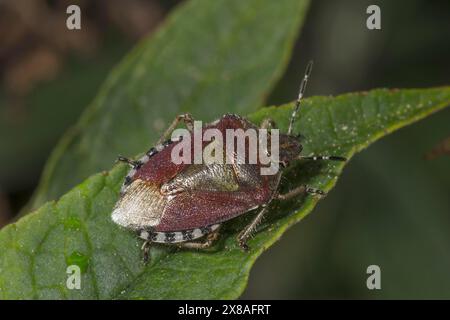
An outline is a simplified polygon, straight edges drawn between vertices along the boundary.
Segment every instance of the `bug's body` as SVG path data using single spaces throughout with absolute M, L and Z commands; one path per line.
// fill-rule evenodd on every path
M 113 220 L 122 226 L 139 231 L 142 238 L 147 238 L 153 242 L 167 242 L 172 243 L 192 240 L 216 229 L 219 224 L 258 207 L 270 200 L 276 190 L 276 182 L 280 174 L 270 175 L 259 175 L 261 164 L 238 164 L 233 153 L 232 164 L 220 164 L 216 163 L 206 164 L 176 164 L 171 161 L 172 150 L 180 141 L 169 141 L 156 148 L 153 148 L 143 157 L 138 162 L 137 168 L 130 169 L 122 189 L 122 194 L 126 195 L 119 200 L 113 213 Z M 225 129 L 259 129 L 255 125 L 236 115 L 229 114 L 210 124 L 206 125 L 203 130 L 212 128 L 217 129 L 225 136 Z M 211 142 L 203 142 L 203 148 Z M 223 154 L 226 155 L 225 144 Z
M 264 216 L 271 201 L 275 199 L 283 200 L 305 192 L 312 194 L 324 195 L 322 191 L 302 185 L 284 195 L 278 194 L 282 171 L 266 175 L 261 174 L 261 168 L 269 166 L 258 158 L 257 162 L 237 161 L 236 148 L 230 154 L 223 144 L 223 158 L 219 163 L 214 161 L 197 164 L 177 163 L 172 160 L 172 151 L 182 140 L 166 140 L 182 119 L 193 135 L 193 119 L 189 114 L 178 116 L 160 140 L 156 147 L 151 149 L 141 159 L 134 161 L 119 156 L 119 160 L 129 163 L 132 167 L 125 179 L 119 199 L 112 214 L 113 221 L 120 225 L 136 231 L 144 241 L 145 255 L 147 258 L 149 243 L 176 243 L 188 248 L 207 248 L 216 238 L 218 229 L 222 223 L 259 207 L 259 212 L 253 220 L 238 236 L 239 245 L 244 249 L 248 249 L 246 242 Z M 293 123 L 301 101 L 311 69 L 310 62 L 300 87 L 300 92 L 290 122 L 288 133 L 278 135 L 279 156 L 277 160 L 283 168 L 289 165 L 292 161 L 300 159 L 317 160 L 335 160 L 344 161 L 345 157 L 325 156 L 304 157 L 300 156 L 302 149 L 297 137 L 292 134 Z M 261 124 L 261 128 L 237 115 L 228 114 L 213 122 L 202 127 L 201 134 L 209 129 L 214 129 L 225 137 L 227 129 L 256 130 L 260 142 L 260 129 L 267 129 L 273 126 L 273 121 L 267 119 Z M 267 155 L 272 140 L 266 135 L 263 140 L 267 139 L 262 151 Z M 189 139 L 190 151 L 193 158 L 196 149 L 194 139 Z M 202 140 L 200 152 L 215 142 Z M 190 241 L 208 235 L 207 240 L 202 243 Z M 247 144 L 245 158 L 252 152 L 259 154 L 260 150 L 249 150 Z

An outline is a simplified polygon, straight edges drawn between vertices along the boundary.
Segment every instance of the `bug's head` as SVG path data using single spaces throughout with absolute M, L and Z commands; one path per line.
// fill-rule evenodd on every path
M 292 161 L 297 158 L 300 154 L 303 148 L 297 136 L 290 135 L 286 134 L 280 134 L 279 143 L 279 159 L 281 164 L 285 167 Z

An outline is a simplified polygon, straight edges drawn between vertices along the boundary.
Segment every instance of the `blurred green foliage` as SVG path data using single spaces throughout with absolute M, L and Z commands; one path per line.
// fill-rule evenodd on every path
M 92 58 L 69 57 L 65 68 L 53 81 L 39 84 L 21 103 L 26 109 L 21 113 L 16 112 L 7 104 L 11 103 L 5 93 L 0 91 L 0 155 L 2 166 L 0 166 L 0 185 L 4 191 L 13 192 L 35 184 L 44 163 L 62 132 L 78 118 L 85 106 L 89 103 L 107 74 L 129 47 L 130 42 L 112 34 L 107 40 L 102 51 Z

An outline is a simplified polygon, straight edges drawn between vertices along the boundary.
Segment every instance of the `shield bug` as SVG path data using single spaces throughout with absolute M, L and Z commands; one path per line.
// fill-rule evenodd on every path
M 291 116 L 287 133 L 277 135 L 278 155 L 277 160 L 282 169 L 273 174 L 261 175 L 261 169 L 268 166 L 259 160 L 254 163 L 236 161 L 236 147 L 232 148 L 230 153 L 226 153 L 226 147 L 220 145 L 218 151 L 224 150 L 225 155 L 217 158 L 231 161 L 200 163 L 189 163 L 173 161 L 174 150 L 184 143 L 191 147 L 190 155 L 195 157 L 195 142 L 190 139 L 195 133 L 195 125 L 192 116 L 185 114 L 178 116 L 169 127 L 156 145 L 137 161 L 121 157 L 117 159 L 129 164 L 131 169 L 125 178 L 119 199 L 112 213 L 112 218 L 115 223 L 133 230 L 144 240 L 144 260 L 147 260 L 149 245 L 153 243 L 176 244 L 182 248 L 208 248 L 218 236 L 219 227 L 226 221 L 254 210 L 259 210 L 253 220 L 238 234 L 237 241 L 242 250 L 248 250 L 247 241 L 267 212 L 269 204 L 274 200 L 285 200 L 303 193 L 323 195 L 323 191 L 307 186 L 300 186 L 283 195 L 278 192 L 283 171 L 292 161 L 301 159 L 347 161 L 341 156 L 301 156 L 302 146 L 297 135 L 292 134 L 293 127 L 312 68 L 310 61 L 301 82 L 299 93 Z M 210 129 L 226 136 L 226 130 L 256 131 L 259 141 L 264 129 L 272 131 L 275 124 L 271 119 L 264 120 L 260 127 L 237 115 L 226 114 L 219 119 L 200 128 L 201 135 Z M 182 137 L 173 137 L 168 139 L 181 121 L 185 123 L 188 134 Z M 274 143 L 271 136 L 265 142 L 264 152 L 268 154 Z M 244 151 L 248 151 L 244 161 L 262 148 L 250 150 L 248 145 L 244 144 Z M 201 143 L 201 152 L 217 140 L 211 139 Z M 193 241 L 206 236 L 204 241 Z

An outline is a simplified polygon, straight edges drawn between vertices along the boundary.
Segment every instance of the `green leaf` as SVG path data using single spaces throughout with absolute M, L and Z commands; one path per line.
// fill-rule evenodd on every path
M 180 113 L 187 111 L 208 121 L 226 112 L 245 114 L 263 105 L 265 98 L 285 69 L 309 2 L 305 0 L 246 0 L 193 0 L 179 6 L 152 37 L 143 41 L 112 73 L 97 97 L 76 126 L 64 136 L 54 151 L 46 166 L 40 185 L 34 197 L 32 207 L 37 208 L 46 201 L 57 198 L 95 172 L 109 168 L 119 154 L 132 155 L 142 151 L 151 143 L 156 141 L 167 123 Z
M 154 246 L 151 251 L 151 263 L 144 267 L 140 250 L 141 241 L 132 233 L 112 223 L 110 215 L 127 168 L 123 165 L 118 165 L 109 172 L 94 175 L 65 195 L 57 202 L 48 203 L 35 212 L 8 226 L 0 232 L 0 299 L 22 298 L 104 298 L 156 298 L 161 299 L 191 298 L 237 298 L 245 288 L 250 269 L 258 256 L 275 242 L 292 225 L 311 212 L 319 199 L 311 196 L 303 196 L 288 202 L 274 202 L 266 219 L 253 238 L 249 242 L 251 252 L 243 253 L 236 244 L 235 235 L 253 215 L 249 214 L 226 223 L 221 239 L 210 251 L 189 251 L 167 246 Z M 304 136 L 305 154 L 335 154 L 350 157 L 379 138 L 399 128 L 418 120 L 450 104 L 450 87 L 427 89 L 391 90 L 379 89 L 364 93 L 347 94 L 336 97 L 315 97 L 305 100 L 294 131 Z M 283 182 L 283 192 L 301 184 L 306 184 L 328 191 L 333 187 L 345 164 L 325 162 L 299 162 L 289 169 Z M 269 116 L 276 120 L 281 130 L 286 130 L 292 105 L 266 108 L 248 116 L 256 123 Z M 80 265 L 81 272 L 81 290 L 67 290 L 66 285 L 67 278 L 66 267 L 72 264 Z

